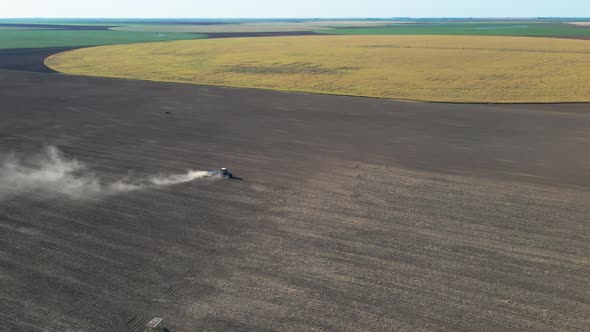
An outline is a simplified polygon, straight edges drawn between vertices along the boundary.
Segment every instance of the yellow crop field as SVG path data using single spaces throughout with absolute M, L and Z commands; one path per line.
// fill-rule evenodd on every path
M 184 41 L 95 47 L 70 51 L 50 57 L 45 62 L 52 69 L 69 74 L 270 89 L 431 101 L 460 102 L 590 102 L 590 42 L 582 40 L 516 37 L 446 36 L 303 36 L 294 37 L 246 38 Z

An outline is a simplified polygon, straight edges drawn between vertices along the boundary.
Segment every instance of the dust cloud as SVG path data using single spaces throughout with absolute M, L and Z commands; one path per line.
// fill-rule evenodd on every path
M 84 164 L 74 159 L 67 158 L 55 147 L 49 146 L 42 153 L 25 158 L 19 158 L 13 154 L 7 155 L 0 155 L 0 201 L 16 196 L 28 194 L 45 197 L 64 196 L 75 200 L 104 197 L 139 190 L 173 185 L 193 181 L 198 179 L 220 177 L 214 172 L 189 170 L 187 173 L 181 174 L 162 175 L 133 180 L 126 178 L 115 181 L 107 181 L 90 172 Z

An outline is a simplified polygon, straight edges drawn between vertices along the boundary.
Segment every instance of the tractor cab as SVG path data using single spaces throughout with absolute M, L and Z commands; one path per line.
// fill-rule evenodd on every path
M 221 171 L 221 175 L 224 177 L 231 178 L 233 177 L 233 175 L 229 170 L 229 169 L 224 167 L 219 171 Z

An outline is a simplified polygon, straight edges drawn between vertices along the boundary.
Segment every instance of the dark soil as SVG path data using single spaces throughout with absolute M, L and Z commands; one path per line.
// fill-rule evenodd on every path
M 590 176 L 590 115 L 587 105 L 463 105 L 398 102 L 389 100 L 76 77 L 0 70 L 0 152 L 33 155 L 46 145 L 56 145 L 69 157 L 83 161 L 97 177 L 113 179 L 227 166 L 243 181 L 194 182 L 176 186 L 148 189 L 95 200 L 72 200 L 56 195 L 19 195 L 0 202 L 0 322 L 6 331 L 140 331 L 152 317 L 163 317 L 172 331 L 232 330 L 281 331 L 340 330 L 376 331 L 421 330 L 454 331 L 583 331 L 590 325 L 590 227 Z
M 45 66 L 44 61 L 48 56 L 69 50 L 75 49 L 79 47 L 58 47 L 56 48 L 41 48 L 9 49 L 0 49 L 0 69 L 23 71 L 31 72 L 54 73 L 55 71 Z

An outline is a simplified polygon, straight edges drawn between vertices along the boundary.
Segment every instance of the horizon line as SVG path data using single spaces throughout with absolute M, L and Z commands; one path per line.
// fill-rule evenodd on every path
M 305 17 L 42 17 L 0 17 L 0 19 L 164 19 L 187 20 L 211 20 L 215 19 L 219 20 L 254 19 L 265 20 L 263 19 L 276 20 L 291 20 L 295 19 L 320 20 L 332 19 L 377 20 L 399 20 L 422 19 L 538 19 L 590 19 L 590 17 L 580 16 L 495 16 L 482 17 L 470 16 L 442 16 L 438 17 L 434 16 L 430 17 L 414 17 L 410 16 L 390 17 Z

